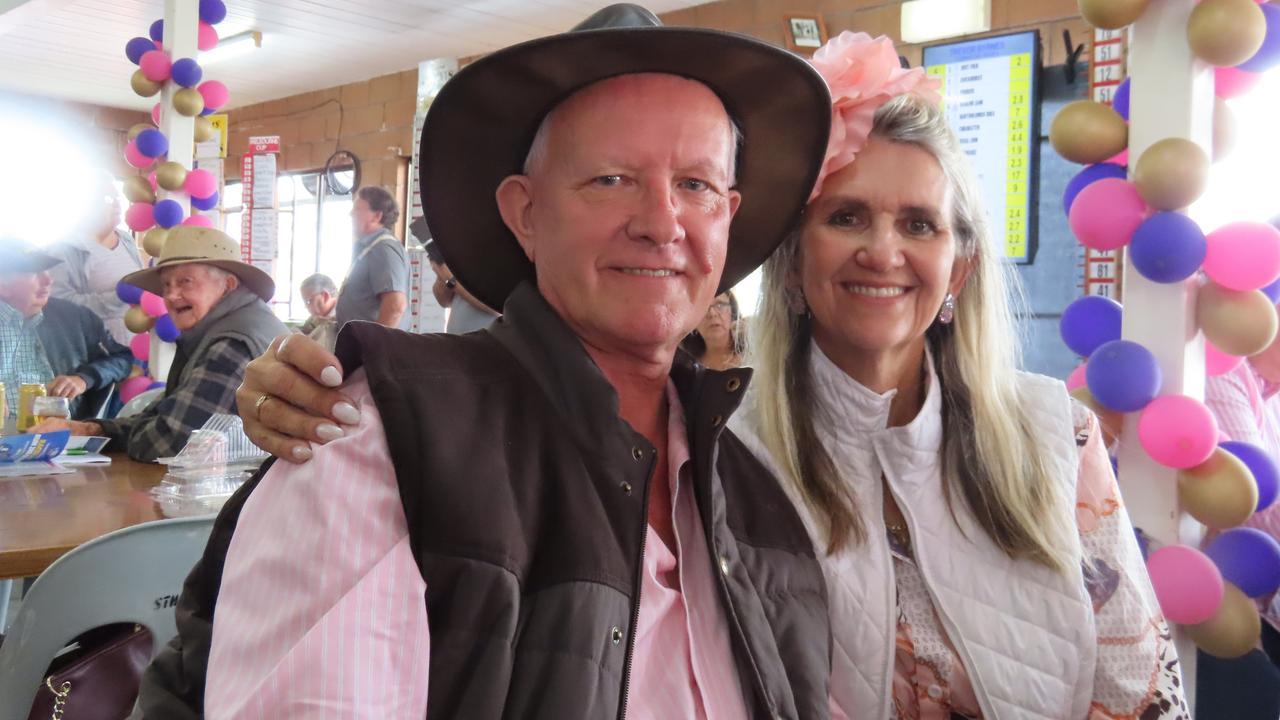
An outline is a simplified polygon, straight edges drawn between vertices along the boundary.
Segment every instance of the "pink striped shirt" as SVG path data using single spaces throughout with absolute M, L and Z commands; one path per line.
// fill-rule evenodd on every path
M 359 406 L 363 422 L 344 438 L 316 448 L 314 460 L 302 467 L 279 463 L 270 470 L 245 505 L 229 549 L 219 597 L 207 678 L 205 713 L 210 718 L 425 718 L 430 641 L 424 598 L 427 587 L 409 548 L 408 532 L 383 427 L 362 372 L 355 373 L 344 390 Z M 684 718 L 716 720 L 748 717 L 730 646 L 728 627 L 714 587 L 713 569 L 688 474 L 689 449 L 681 405 L 670 387 L 669 459 L 676 548 L 668 548 L 651 526 L 648 531 L 628 702 L 628 716 L 645 720 Z

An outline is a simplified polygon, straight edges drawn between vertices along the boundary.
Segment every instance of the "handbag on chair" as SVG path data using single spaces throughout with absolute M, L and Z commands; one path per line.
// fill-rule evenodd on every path
M 33 702 L 29 720 L 121 720 L 128 717 L 136 700 L 142 675 L 151 658 L 153 644 L 151 632 L 139 625 L 116 625 L 87 632 L 79 638 L 80 648 L 55 659 Z

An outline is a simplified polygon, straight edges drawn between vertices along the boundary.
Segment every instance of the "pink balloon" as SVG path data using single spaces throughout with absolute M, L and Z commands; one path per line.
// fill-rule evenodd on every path
M 161 297 L 151 292 L 144 292 L 139 304 L 145 313 L 150 317 L 157 318 L 165 314 L 167 310 Z
M 139 62 L 139 66 L 143 75 L 149 80 L 156 82 L 163 82 L 169 79 L 171 71 L 171 62 L 166 53 L 160 50 L 152 50 L 142 55 Z
M 126 161 L 130 166 L 140 169 L 150 166 L 155 160 L 144 155 L 137 149 L 135 141 L 130 141 L 125 145 L 124 154 Z
M 1072 205 L 1069 216 L 1069 225 L 1079 241 L 1085 246 L 1098 250 L 1114 250 L 1127 244 L 1134 233 L 1148 215 L 1148 209 L 1136 187 L 1126 180 L 1118 178 L 1104 178 L 1085 187 L 1077 196 Z
M 187 172 L 184 188 L 191 197 L 202 199 L 208 198 L 217 192 L 217 178 L 210 171 L 203 169 L 197 169 Z
M 161 121 L 161 103 L 156 103 L 153 107 L 151 113 L 151 118 L 154 125 L 159 126 Z
M 1250 92 L 1262 79 L 1262 75 L 1258 73 L 1251 73 L 1232 66 L 1215 67 L 1215 94 L 1222 99 L 1231 99 Z
M 181 224 L 188 226 L 193 226 L 209 228 L 213 228 L 213 222 L 210 217 L 203 215 L 192 215 L 184 220 Z
M 1243 357 L 1226 354 L 1207 341 L 1205 345 L 1205 358 L 1206 374 L 1210 376 L 1224 375 L 1235 370 L 1244 361 Z
M 145 375 L 141 375 L 127 379 L 120 383 L 119 390 L 121 402 L 127 403 L 139 394 L 145 391 L 153 382 L 151 378 Z M 140 337 L 147 338 L 147 334 L 142 334 L 134 337 Z
M 215 80 L 210 80 L 200 84 L 197 88 L 204 99 L 206 108 L 217 109 L 225 105 L 229 98 L 229 91 L 226 86 L 222 82 Z
M 1280 276 L 1280 231 L 1268 223 L 1247 221 L 1230 223 L 1206 235 L 1207 250 L 1203 268 L 1210 279 L 1227 288 L 1238 291 L 1258 290 L 1276 281 Z
M 148 174 L 148 181 L 153 191 L 153 192 L 158 190 L 158 186 L 157 175 L 156 171 L 153 171 Z
M 1155 399 L 1141 412 L 1138 424 L 1139 441 L 1152 458 L 1166 467 L 1184 469 L 1196 466 L 1206 461 L 1214 451 L 1219 430 L 1215 417 L 1204 404 L 1192 398 L 1180 395 L 1165 395 Z
M 1086 373 L 1087 363 L 1082 363 L 1070 373 L 1066 381 L 1066 386 L 1069 392 L 1086 385 Z
M 1224 591 L 1223 580 L 1220 572 L 1211 559 L 1196 549 L 1183 545 L 1170 545 L 1151 552 L 1147 562 L 1147 569 L 1161 609 L 1168 620 L 1182 624 L 1198 624 L 1206 621 L 1214 615 L 1221 604 Z
M 198 27 L 198 37 L 197 46 L 200 51 L 207 51 L 213 49 L 219 41 L 219 37 L 216 30 L 213 26 L 201 21 Z
M 1129 152 L 1128 147 L 1121 151 L 1121 152 L 1105 161 L 1104 162 L 1127 167 L 1129 162 Z
M 130 343 L 130 348 L 135 358 L 140 361 L 145 361 L 149 358 L 150 340 L 150 333 L 141 333 L 134 336 Z
M 128 227 L 135 232 L 142 232 L 151 228 L 155 225 L 154 214 L 154 206 L 150 203 L 140 203 L 132 203 L 125 213 L 125 221 Z

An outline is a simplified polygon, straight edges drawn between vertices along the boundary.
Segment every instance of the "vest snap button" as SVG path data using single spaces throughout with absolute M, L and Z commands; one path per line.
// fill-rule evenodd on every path
M 721 555 L 719 558 L 719 566 L 722 574 L 727 575 L 729 574 L 730 566 L 729 559 L 725 556 Z
M 735 377 L 729 379 L 726 384 L 726 388 L 728 392 L 733 393 L 740 389 L 742 383 L 740 379 Z
M 639 461 L 644 458 L 644 451 L 638 447 L 633 447 L 632 452 L 634 460 Z
M 614 626 L 611 631 L 611 637 L 613 645 L 617 646 L 621 644 L 623 638 L 623 634 L 620 628 L 616 626 Z
M 932 684 L 928 689 L 928 695 L 934 700 L 940 700 L 943 696 L 943 690 L 938 684 Z
M 620 485 L 621 490 L 627 495 L 632 495 L 632 485 L 628 482 L 623 481 Z

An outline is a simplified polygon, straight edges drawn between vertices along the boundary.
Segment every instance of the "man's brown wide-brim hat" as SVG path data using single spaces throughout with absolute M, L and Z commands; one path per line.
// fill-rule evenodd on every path
M 742 131 L 737 187 L 743 199 L 731 226 L 727 259 L 719 290 L 728 289 L 760 265 L 781 243 L 807 200 L 826 152 L 831 120 L 831 100 L 824 80 L 804 59 L 756 39 L 732 33 L 704 29 L 663 27 L 655 15 L 635 5 L 615 5 L 600 11 L 569 32 L 527 42 L 493 53 L 465 67 L 446 83 L 430 107 L 420 141 L 420 187 L 431 231 L 453 273 L 472 294 L 491 307 L 501 309 L 509 293 L 522 281 L 533 278 L 535 270 L 497 212 L 495 192 L 504 177 L 519 173 L 538 127 L 550 110 L 581 88 L 611 77 L 636 73 L 665 73 L 697 80 L 715 92 Z

